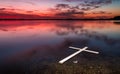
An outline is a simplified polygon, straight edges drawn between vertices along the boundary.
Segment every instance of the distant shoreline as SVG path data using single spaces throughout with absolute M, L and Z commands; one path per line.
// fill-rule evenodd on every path
M 92 20 L 90 21 L 94 20 L 92 21 L 97 20 L 120 20 L 120 19 L 0 19 L 0 21 L 3 20 Z

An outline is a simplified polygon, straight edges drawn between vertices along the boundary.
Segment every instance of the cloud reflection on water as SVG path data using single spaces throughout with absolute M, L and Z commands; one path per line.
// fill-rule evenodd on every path
M 40 21 L 0 21 L 0 36 L 1 34 L 0 41 L 0 48 L 1 57 L 5 59 L 5 57 L 7 61 L 19 61 L 33 59 L 38 58 L 36 59 L 43 60 L 56 61 L 56 60 L 68 55 L 73 52 L 75 51 L 73 50 L 68 50 L 68 46 L 72 45 L 73 46 L 81 47 L 88 46 L 92 50 L 97 50 L 103 53 L 104 54 L 112 54 L 119 55 L 120 51 L 119 49 L 120 47 L 120 35 L 119 31 L 120 26 L 113 23 L 115 21 L 59 21 L 61 20 L 55 21 L 48 21 L 42 20 Z M 9 49 L 8 45 L 13 47 Z M 7 53 L 6 52 L 6 51 L 11 51 Z

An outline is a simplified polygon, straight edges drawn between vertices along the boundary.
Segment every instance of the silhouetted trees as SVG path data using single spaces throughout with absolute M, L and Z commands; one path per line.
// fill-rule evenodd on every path
M 116 20 L 120 20 L 120 16 L 116 16 L 112 19 Z

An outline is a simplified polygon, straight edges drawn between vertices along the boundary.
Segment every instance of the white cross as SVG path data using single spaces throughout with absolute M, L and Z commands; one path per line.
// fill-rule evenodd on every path
M 61 64 L 62 64 L 71 58 L 83 51 L 90 52 L 90 53 L 99 54 L 99 52 L 89 50 L 85 50 L 89 47 L 85 47 L 81 49 L 82 48 L 78 48 L 70 46 L 69 48 L 78 50 L 78 51 L 63 59 L 58 62 Z

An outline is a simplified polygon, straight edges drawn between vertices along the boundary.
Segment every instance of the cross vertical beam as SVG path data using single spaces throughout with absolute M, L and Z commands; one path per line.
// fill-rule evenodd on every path
M 83 51 L 87 49 L 89 47 L 85 47 L 76 52 L 65 58 L 59 61 L 60 64 L 62 64 L 66 61 L 78 54 Z

